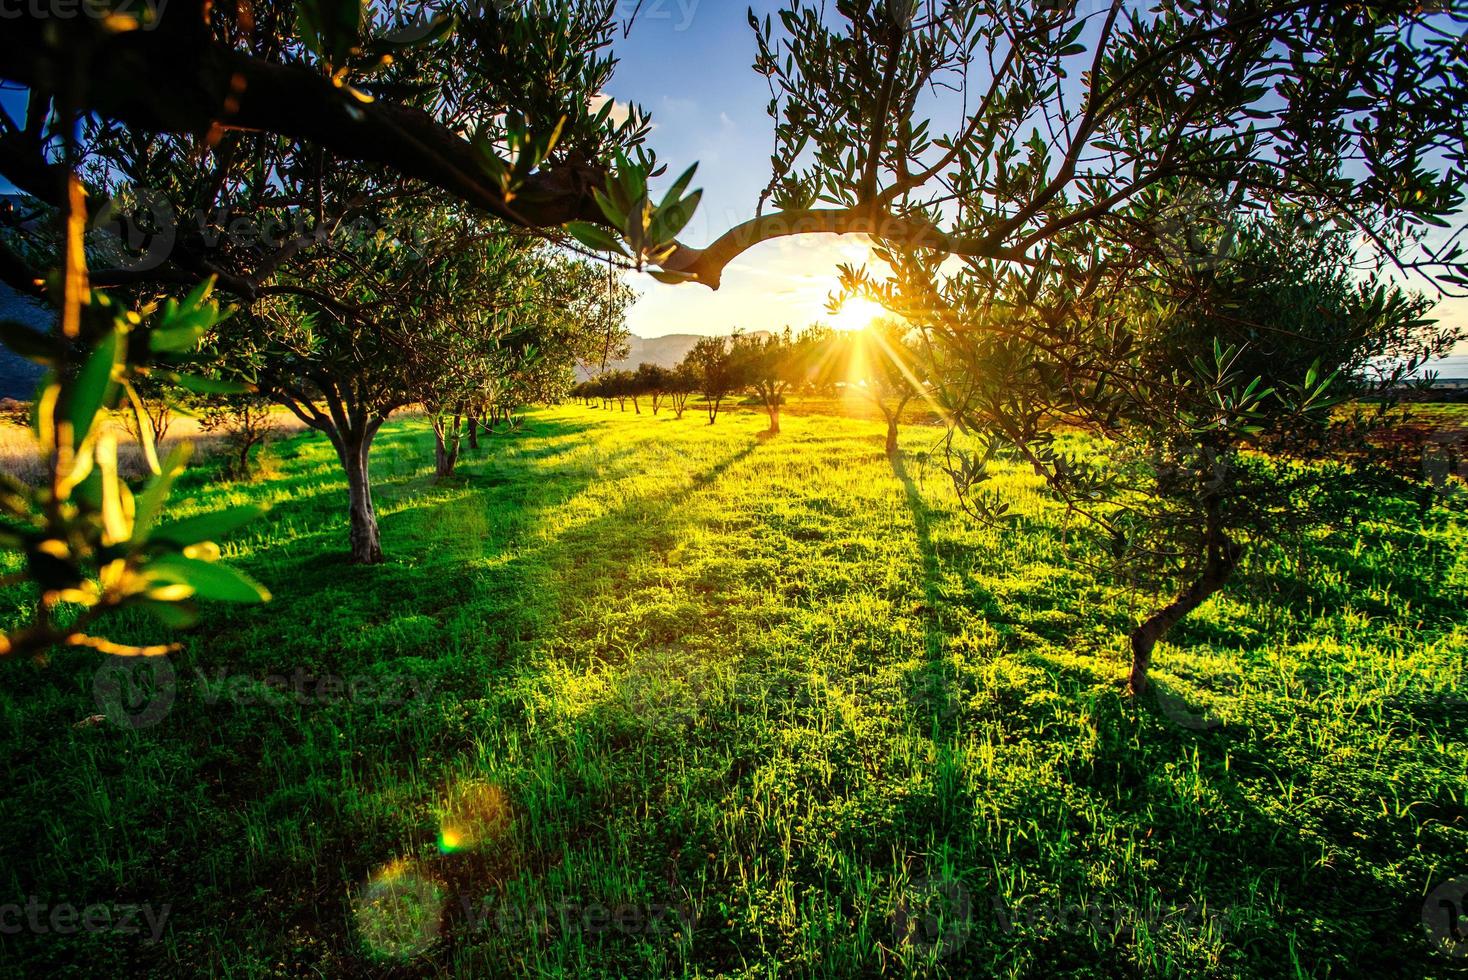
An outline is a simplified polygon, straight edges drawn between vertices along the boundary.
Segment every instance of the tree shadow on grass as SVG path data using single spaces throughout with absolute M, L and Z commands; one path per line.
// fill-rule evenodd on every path
M 942 610 L 946 602 L 942 589 L 942 564 L 932 536 L 932 513 L 907 469 L 904 457 L 900 453 L 890 457 L 893 474 L 901 482 L 911 516 L 922 568 L 924 641 L 926 663 L 920 668 L 909 672 L 905 680 L 909 702 L 927 715 L 934 735 L 953 732 L 959 721 L 959 707 L 955 695 L 957 684 L 943 659 L 944 634 L 942 626 Z

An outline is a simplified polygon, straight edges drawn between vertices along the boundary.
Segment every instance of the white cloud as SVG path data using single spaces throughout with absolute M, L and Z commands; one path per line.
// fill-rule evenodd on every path
M 618 102 L 606 93 L 599 93 L 591 97 L 588 104 L 592 112 L 598 112 L 609 101 L 613 103 L 609 118 L 614 125 L 620 126 L 629 119 L 630 111 L 627 103 Z

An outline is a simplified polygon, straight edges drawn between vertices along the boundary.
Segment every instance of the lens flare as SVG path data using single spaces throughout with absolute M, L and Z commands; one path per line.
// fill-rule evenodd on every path
M 511 812 L 508 801 L 502 790 L 490 784 L 476 781 L 458 786 L 450 793 L 448 801 L 440 814 L 439 848 L 442 853 L 449 854 L 478 846 L 499 836 L 509 823 Z
M 408 958 L 426 950 L 438 937 L 446 901 L 443 886 L 411 859 L 401 858 L 379 869 L 353 900 L 353 918 L 359 936 L 366 947 L 379 956 L 394 958 Z

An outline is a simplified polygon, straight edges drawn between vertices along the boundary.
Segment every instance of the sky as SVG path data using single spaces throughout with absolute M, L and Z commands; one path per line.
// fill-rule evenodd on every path
M 765 111 L 769 96 L 766 81 L 751 70 L 755 49 L 744 3 L 727 0 L 644 0 L 629 37 L 619 36 L 612 49 L 621 61 L 606 92 L 620 102 L 637 102 L 649 111 L 655 126 L 648 142 L 669 169 L 669 180 L 697 161 L 700 167 L 692 186 L 705 190 L 700 209 L 679 238 L 690 245 L 704 246 L 728 228 L 753 216 L 758 197 L 769 178 L 773 123 Z M 725 334 L 733 329 L 772 330 L 788 325 L 798 329 L 826 317 L 826 299 L 836 284 L 836 266 L 843 262 L 864 262 L 870 252 L 863 237 L 798 236 L 760 244 L 737 259 L 726 269 L 718 292 L 699 285 L 665 286 L 642 274 L 628 273 L 628 280 L 642 295 L 628 315 L 631 332 L 646 337 L 676 333 Z M 760 15 L 779 9 L 777 0 L 756 0 L 751 4 Z M 635 0 L 618 0 L 623 21 L 636 5 Z
M 629 36 L 619 35 L 612 49 L 620 61 L 606 94 L 621 103 L 636 102 L 648 110 L 655 125 L 648 142 L 669 169 L 654 194 L 695 161 L 700 165 L 693 186 L 705 190 L 701 206 L 680 238 L 689 245 L 703 246 L 730 227 L 753 216 L 759 193 L 768 181 L 773 122 L 765 112 L 769 97 L 766 81 L 751 69 L 755 49 L 744 2 L 729 0 L 643 0 Z M 830 317 L 825 308 L 840 262 L 866 262 L 869 252 L 863 236 L 806 236 L 780 239 L 751 248 L 727 267 L 718 292 L 699 285 L 668 286 L 631 271 L 625 278 L 641 295 L 629 312 L 629 328 L 638 336 L 653 337 L 674 333 L 727 334 L 734 329 L 773 330 L 788 325 L 797 329 Z M 1449 323 L 1468 324 L 1468 300 L 1443 303 L 1434 313 Z M 779 0 L 751 0 L 755 12 L 762 16 L 781 7 Z M 616 0 L 619 20 L 626 21 L 638 4 L 637 0 Z M 0 102 L 18 109 L 16 94 L 0 92 Z M 1465 357 L 1462 375 L 1468 376 L 1467 343 L 1454 352 Z
M 644 0 L 629 36 L 619 37 L 612 49 L 620 60 L 607 93 L 620 102 L 636 102 L 649 111 L 655 126 L 648 143 L 669 166 L 669 180 L 695 161 L 700 165 L 693 186 L 705 189 L 701 209 L 679 239 L 692 246 L 703 246 L 733 225 L 753 216 L 759 193 L 769 178 L 773 123 L 765 111 L 769 96 L 765 80 L 750 69 L 756 51 L 744 4 L 726 0 Z M 642 295 L 629 313 L 629 327 L 637 336 L 652 337 L 673 333 L 724 334 L 737 327 L 752 330 L 802 327 L 826 318 L 826 299 L 836 284 L 837 264 L 866 261 L 868 249 L 863 236 L 798 236 L 761 244 L 739 256 L 724 272 L 722 288 L 715 292 L 698 285 L 664 286 L 641 274 L 629 273 L 627 279 Z M 1448 324 L 1468 325 L 1468 300 L 1448 300 L 1433 312 Z M 1468 376 L 1467 342 L 1454 350 L 1453 376 Z M 760 17 L 781 7 L 779 0 L 754 0 L 749 4 Z M 636 0 L 617 0 L 623 21 L 637 5 Z

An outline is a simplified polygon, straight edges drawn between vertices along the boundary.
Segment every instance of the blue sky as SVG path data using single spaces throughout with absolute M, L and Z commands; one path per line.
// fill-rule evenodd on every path
M 694 186 L 704 188 L 703 205 L 681 237 L 691 245 L 705 245 L 725 229 L 752 216 L 759 194 L 768 179 L 773 125 L 765 110 L 769 97 L 766 81 L 751 70 L 756 46 L 747 22 L 747 5 L 726 0 L 645 0 L 629 38 L 619 37 L 613 49 L 621 60 L 607 93 L 620 102 L 638 102 L 650 112 L 656 127 L 648 140 L 674 177 L 694 162 L 700 163 Z M 643 295 L 629 315 L 631 330 L 644 337 L 675 333 L 726 333 L 737 327 L 754 330 L 805 326 L 825 315 L 826 298 L 835 284 L 835 268 L 841 261 L 864 261 L 869 252 L 863 239 L 807 236 L 763 244 L 742 255 L 725 272 L 719 292 L 700 286 L 664 286 L 641 274 L 627 278 Z M 756 0 L 752 7 L 760 14 L 779 9 L 778 0 Z M 619 7 L 630 13 L 636 0 L 620 0 Z
M 613 49 L 620 61 L 607 93 L 620 103 L 637 102 L 650 111 L 655 127 L 648 140 L 669 169 L 668 181 L 696 161 L 700 167 L 693 186 L 704 188 L 703 204 L 681 237 L 691 245 L 704 245 L 729 227 L 752 216 L 758 196 L 768 178 L 773 126 L 765 111 L 769 96 L 765 80 L 750 69 L 755 50 L 744 3 L 730 0 L 645 0 L 629 37 L 619 35 Z M 735 328 L 754 330 L 804 326 L 825 317 L 825 300 L 835 284 L 835 266 L 844 261 L 865 262 L 869 249 L 861 237 L 799 236 L 762 244 L 743 254 L 726 269 L 718 292 L 697 285 L 665 286 L 642 274 L 628 273 L 627 280 L 642 294 L 628 315 L 632 332 L 647 337 L 676 333 L 723 334 Z M 1447 322 L 1468 323 L 1468 301 L 1442 303 L 1436 314 Z M 779 0 L 754 0 L 752 6 L 759 15 L 779 9 Z M 13 111 L 22 108 L 18 94 L 0 92 L 0 102 Z M 618 0 L 618 15 L 626 20 L 637 0 Z M 1468 344 L 1456 352 L 1468 356 Z
M 749 5 L 761 16 L 782 6 L 777 0 L 756 0 L 751 4 L 719 0 L 645 0 L 630 36 L 613 45 L 620 62 L 607 93 L 621 102 L 636 102 L 648 109 L 656 126 L 648 140 L 675 177 L 696 160 L 700 165 L 695 185 L 706 191 L 700 211 L 681 238 L 690 245 L 704 245 L 728 227 L 752 216 L 758 195 L 768 179 L 773 123 L 764 111 L 769 97 L 765 80 L 751 70 L 755 47 L 746 12 Z M 732 328 L 773 329 L 788 324 L 799 328 L 825 316 L 825 299 L 835 284 L 835 266 L 842 261 L 865 261 L 869 249 L 859 237 L 807 236 L 763 244 L 745 253 L 726 270 L 718 293 L 699 286 L 664 286 L 643 275 L 629 274 L 628 279 L 643 295 L 629 315 L 632 332 L 649 337 L 678 332 L 709 334 L 728 333 Z M 1468 300 L 1450 300 L 1439 305 L 1435 314 L 1446 322 L 1468 326 Z M 630 13 L 637 0 L 619 0 L 619 11 Z M 1452 365 L 1455 375 L 1468 376 L 1467 363 Z M 1454 353 L 1468 356 L 1468 343 Z

